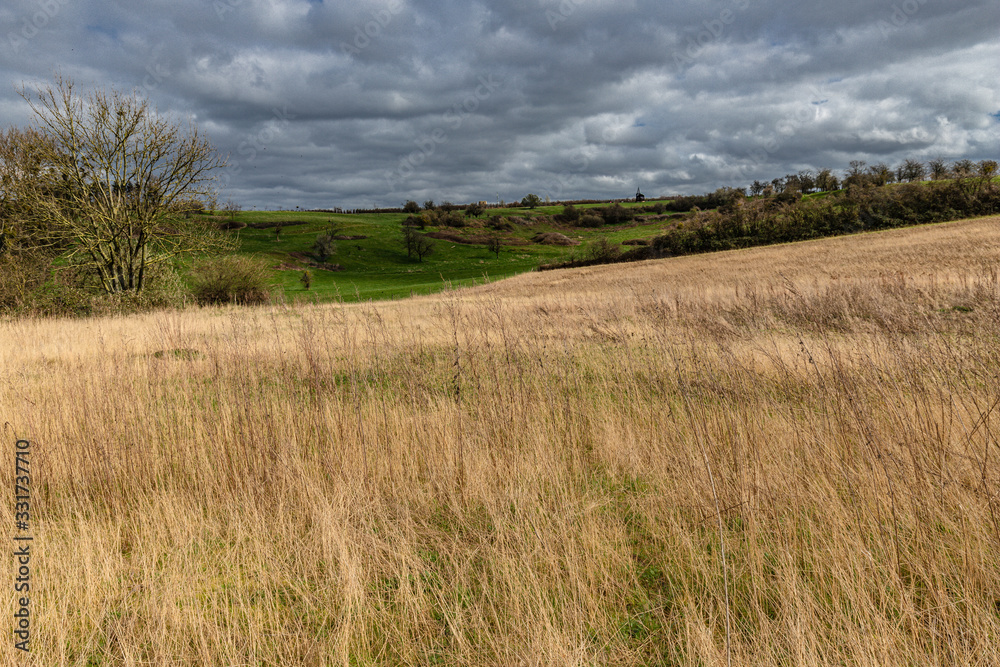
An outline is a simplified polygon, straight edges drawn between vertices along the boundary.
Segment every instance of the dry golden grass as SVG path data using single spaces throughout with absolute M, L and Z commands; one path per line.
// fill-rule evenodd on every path
M 393 303 L 257 309 L 210 309 L 95 320 L 0 322 L 0 403 L 10 459 L 0 479 L 12 491 L 14 436 L 34 441 L 33 653 L 21 664 L 49 665 L 921 665 L 1000 665 L 1000 451 L 996 451 L 1000 420 L 1000 219 L 996 218 L 723 254 L 527 275 L 483 287 Z M 12 501 L 0 503 L 6 544 L 13 525 Z M 4 640 L 4 662 L 17 664 L 11 640 Z M 11 620 L 15 603 L 6 595 L 1 614 Z

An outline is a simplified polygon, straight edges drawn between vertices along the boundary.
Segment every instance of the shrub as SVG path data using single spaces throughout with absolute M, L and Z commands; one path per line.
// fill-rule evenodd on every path
M 495 254 L 498 259 L 503 247 L 503 239 L 498 233 L 490 236 L 487 242 L 487 249 Z
M 256 305 L 270 302 L 271 298 L 268 267 L 263 260 L 245 256 L 232 255 L 213 258 L 203 261 L 196 265 L 191 274 L 193 295 L 199 304 L 235 303 L 242 305 Z
M 404 212 L 412 214 L 419 212 L 420 208 L 419 204 L 412 200 L 408 200 L 405 204 L 403 208 Z
M 588 247 L 587 258 L 592 261 L 599 262 L 611 262 L 617 260 L 621 252 L 620 247 L 609 240 L 607 237 L 601 236 Z
M 318 235 L 313 245 L 313 252 L 316 258 L 319 262 L 324 263 L 333 255 L 336 253 L 337 249 L 333 231 L 327 231 Z
M 597 228 L 603 226 L 605 221 L 601 216 L 590 214 L 581 216 L 578 223 L 579 227 Z
M 572 205 L 566 205 L 564 208 L 560 216 L 560 220 L 568 224 L 574 224 L 579 221 L 582 213 Z
M 603 218 L 605 224 L 619 224 L 634 219 L 634 212 L 630 209 L 623 207 L 619 204 L 601 209 L 600 213 Z
M 466 208 L 465 215 L 468 217 L 480 217 L 484 213 L 485 209 L 482 205 L 477 203 L 475 204 L 471 204 Z
M 533 209 L 538 206 L 542 202 L 539 196 L 535 194 L 528 194 L 523 198 L 521 202 L 521 206 Z

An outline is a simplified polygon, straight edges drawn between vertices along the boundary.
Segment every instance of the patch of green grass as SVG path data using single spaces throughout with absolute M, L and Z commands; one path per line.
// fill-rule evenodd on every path
M 407 256 L 401 241 L 401 224 L 408 214 L 396 213 L 366 214 L 337 214 L 307 211 L 241 211 L 235 218 L 249 225 L 272 222 L 301 223 L 279 228 L 256 229 L 249 226 L 229 233 L 237 240 L 238 253 L 261 256 L 271 264 L 275 283 L 282 289 L 287 299 L 325 302 L 393 299 L 436 292 L 446 288 L 479 284 L 533 270 L 539 265 L 569 259 L 570 255 L 582 253 L 587 244 L 603 236 L 616 243 L 633 238 L 649 238 L 673 223 L 668 219 L 589 229 L 565 227 L 550 220 L 564 209 L 561 205 L 526 208 L 487 209 L 479 223 L 495 215 L 536 219 L 546 216 L 547 220 L 517 227 L 503 235 L 509 239 L 519 238 L 524 245 L 506 245 L 497 257 L 483 245 L 472 245 L 434 238 L 434 251 L 422 261 Z M 308 262 L 316 237 L 332 227 L 338 236 L 360 236 L 365 238 L 336 241 L 336 253 L 326 261 L 342 267 L 338 272 L 310 266 Z M 557 231 L 579 241 L 582 246 L 568 247 L 541 245 L 530 241 L 538 232 Z M 489 228 L 457 229 L 442 227 L 423 231 L 473 232 L 477 235 L 491 234 Z M 313 274 L 310 288 L 306 289 L 300 279 L 306 268 Z M 578 205 L 581 210 L 601 205 Z

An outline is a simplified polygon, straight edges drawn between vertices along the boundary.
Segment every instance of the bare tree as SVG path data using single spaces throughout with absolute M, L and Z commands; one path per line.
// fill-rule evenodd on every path
M 837 190 L 840 186 L 839 180 L 829 168 L 823 168 L 818 174 L 816 178 L 816 186 L 824 192 Z
M 960 179 L 972 176 L 976 170 L 976 165 L 972 160 L 966 159 L 961 159 L 952 164 L 952 172 L 956 178 Z
M 933 159 L 928 162 L 928 168 L 930 176 L 932 180 L 940 180 L 947 179 L 950 175 L 950 171 L 944 159 L 939 157 Z
M 37 131 L 48 139 L 41 143 L 42 178 L 22 179 L 12 186 L 15 198 L 31 217 L 58 233 L 67 245 L 66 255 L 94 272 L 106 292 L 142 291 L 147 267 L 185 252 L 223 246 L 224 241 L 204 224 L 185 219 L 184 210 L 201 197 L 213 197 L 214 172 L 225 165 L 209 142 L 194 128 L 184 129 L 159 114 L 137 94 L 97 91 L 84 96 L 77 93 L 71 81 L 57 76 L 55 84 L 37 89 L 33 94 L 22 88 L 19 92 L 36 114 Z
M 418 232 L 413 227 L 405 226 L 402 229 L 402 243 L 406 250 L 409 257 L 416 255 L 417 259 L 422 262 L 424 257 L 432 253 L 434 245 L 430 238 Z
M 923 180 L 927 172 L 923 163 L 912 158 L 908 158 L 897 169 L 898 181 L 914 182 Z
M 242 207 L 239 203 L 234 201 L 230 199 L 223 205 L 222 210 L 228 215 L 231 220 L 235 221 L 239 213 L 242 209 Z
M 496 258 L 499 259 L 499 255 L 503 248 L 503 238 L 498 234 L 492 234 L 487 241 L 487 249 L 495 254 Z
M 895 175 L 892 169 L 884 161 L 868 167 L 867 172 L 870 178 L 870 182 L 879 187 L 884 186 L 889 183 L 892 183 L 895 179 Z

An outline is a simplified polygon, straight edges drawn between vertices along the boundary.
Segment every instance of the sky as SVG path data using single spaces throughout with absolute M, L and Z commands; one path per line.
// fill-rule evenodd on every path
M 999 159 L 1000 148 L 1000 2 L 996 0 L 647 0 L 500 0 L 473 3 L 448 0 L 107 0 L 5 0 L 0 10 L 0 126 L 31 124 L 31 111 L 16 89 L 48 84 L 58 72 L 83 89 L 136 90 L 180 124 L 194 123 L 229 161 L 219 173 L 220 199 L 258 210 L 393 207 L 408 201 L 517 201 L 530 192 L 551 200 L 629 198 L 638 188 L 648 197 L 703 193 L 805 170 L 845 170 L 852 159 L 896 165 L 906 159 Z

